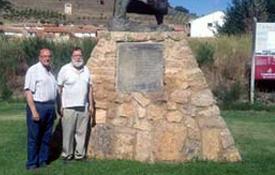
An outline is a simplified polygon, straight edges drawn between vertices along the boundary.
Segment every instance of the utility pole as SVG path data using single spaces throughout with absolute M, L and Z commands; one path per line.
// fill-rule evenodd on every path
M 116 0 L 114 0 L 113 13 L 113 18 L 115 16 L 116 6 Z
M 253 19 L 253 24 L 254 24 L 253 29 L 253 33 L 252 52 L 251 67 L 250 84 L 250 103 L 253 104 L 254 104 L 255 92 L 255 56 L 256 58 L 255 51 L 256 33 L 257 19 L 255 16 Z

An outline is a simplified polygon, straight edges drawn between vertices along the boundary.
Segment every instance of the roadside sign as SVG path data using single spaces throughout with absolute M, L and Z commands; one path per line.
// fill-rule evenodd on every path
M 250 92 L 250 102 L 254 104 L 255 79 L 256 80 L 275 80 L 275 23 L 258 23 L 255 17 L 254 19 L 255 25 L 255 29 L 253 33 L 253 49 L 251 69 Z
M 275 23 L 256 23 L 256 27 L 255 46 L 254 54 L 255 56 L 255 80 L 275 80 Z
M 275 80 L 275 55 L 256 55 L 255 64 L 255 80 Z

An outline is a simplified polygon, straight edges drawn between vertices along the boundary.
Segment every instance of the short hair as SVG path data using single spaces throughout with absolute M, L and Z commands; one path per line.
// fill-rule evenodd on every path
M 44 47 L 39 50 L 39 55 L 41 55 L 42 51 L 47 50 L 52 54 L 51 50 L 47 47 Z
M 71 51 L 71 55 L 72 55 L 74 51 L 81 50 L 79 51 L 83 52 L 82 48 L 78 47 L 73 47 Z

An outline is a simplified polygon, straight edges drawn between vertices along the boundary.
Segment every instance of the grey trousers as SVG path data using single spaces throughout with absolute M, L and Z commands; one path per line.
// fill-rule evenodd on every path
M 62 120 L 63 138 L 63 145 L 62 154 L 61 156 L 66 159 L 72 159 L 73 157 L 76 159 L 81 159 L 85 157 L 86 150 L 85 145 L 87 130 L 89 119 L 89 114 L 87 108 L 83 107 L 76 107 L 72 108 L 64 108 Z

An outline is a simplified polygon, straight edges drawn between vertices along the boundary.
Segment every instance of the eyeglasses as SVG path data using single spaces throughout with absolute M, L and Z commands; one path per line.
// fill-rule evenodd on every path
M 82 55 L 80 54 L 75 54 L 74 56 L 74 54 L 71 56 L 76 57 L 82 57 Z
M 53 56 L 51 55 L 40 55 L 40 57 L 45 58 L 51 58 Z

